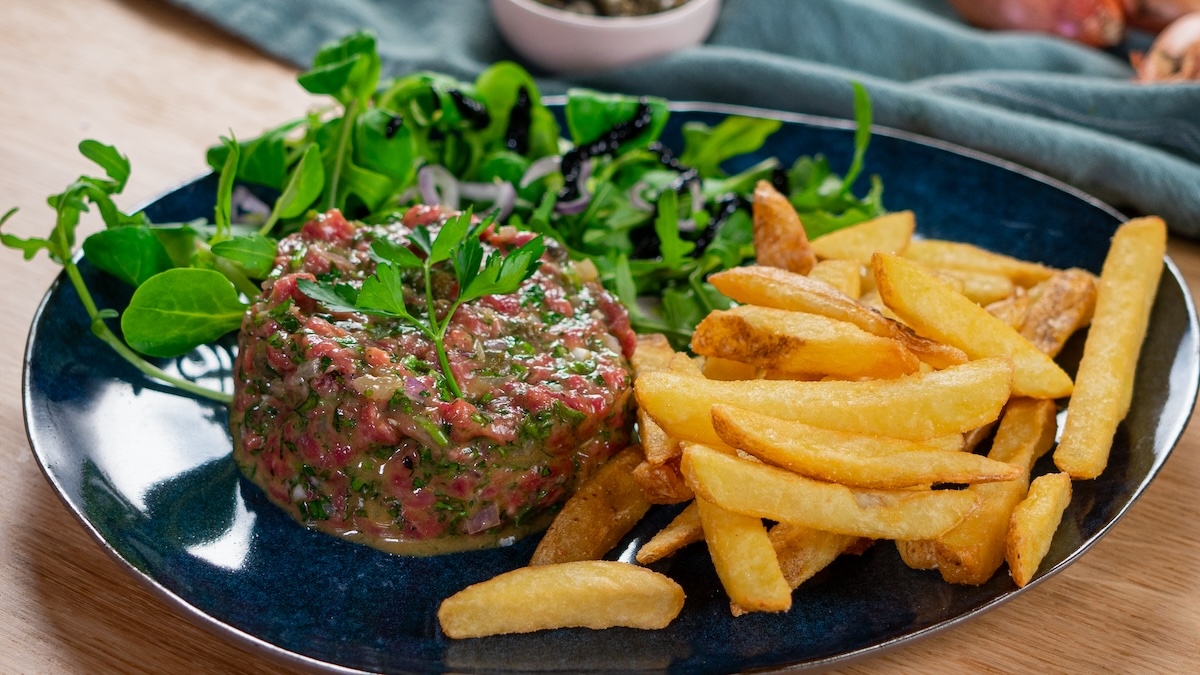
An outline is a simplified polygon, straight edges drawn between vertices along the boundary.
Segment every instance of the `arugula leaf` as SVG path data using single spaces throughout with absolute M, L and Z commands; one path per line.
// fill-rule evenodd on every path
M 240 152 L 240 147 L 231 134 L 231 138 L 221 137 L 221 141 L 228 151 L 225 164 L 221 171 L 214 211 L 214 222 L 216 229 L 215 240 L 219 241 L 228 237 L 232 221 L 232 194 Z
M 124 188 L 130 174 L 130 163 L 127 157 L 123 156 L 112 146 L 106 145 L 92 139 L 87 139 L 79 143 L 78 150 L 86 157 L 101 167 L 112 181 L 106 188 L 106 193 L 120 193 Z
M 690 122 L 683 125 L 684 149 L 679 159 L 682 163 L 698 170 L 702 177 L 721 177 L 726 174 L 719 168 L 721 163 L 733 157 L 756 151 L 762 147 L 768 137 L 782 126 L 781 120 L 730 116 L 714 127 L 698 122 Z
M 122 281 L 135 287 L 139 286 L 153 276 L 174 266 L 167 250 L 148 226 L 136 226 L 116 227 L 95 232 L 84 241 L 82 247 L 85 255 L 91 263 L 102 270 L 112 274 Z
M 264 279 L 272 270 L 277 252 L 277 244 L 274 240 L 257 233 L 252 234 L 240 236 L 213 244 L 211 249 L 213 253 L 222 257 L 239 263 L 251 278 Z
M 239 144 L 239 158 L 236 176 L 238 180 L 266 186 L 277 189 L 282 189 L 286 180 L 289 161 L 286 138 L 305 120 L 292 120 L 248 141 Z M 229 152 L 229 147 L 222 143 L 209 148 L 206 155 L 207 164 L 215 171 L 219 172 L 224 168 Z
M 199 344 L 211 342 L 240 327 L 246 308 L 232 283 L 218 271 L 193 268 L 175 268 L 154 276 L 138 287 L 121 317 L 121 327 L 128 344 L 143 354 L 168 358 L 185 354 Z
M 356 164 L 366 169 L 386 176 L 399 185 L 409 184 L 415 175 L 418 165 L 416 161 L 416 143 L 409 125 L 403 124 L 403 118 L 378 108 L 370 108 L 362 113 L 356 121 L 354 144 Z
M 292 218 L 303 214 L 319 196 L 324 186 L 325 181 L 324 170 L 318 146 L 310 144 L 303 154 L 300 161 L 293 170 L 285 188 L 273 206 L 271 213 L 258 234 L 266 235 L 280 218 Z
M 680 268 L 689 253 L 696 247 L 693 242 L 683 240 L 679 235 L 678 212 L 678 195 L 672 190 L 666 190 L 660 196 L 658 202 L 658 215 L 655 220 L 655 231 L 660 243 L 660 248 L 663 261 L 669 268 Z

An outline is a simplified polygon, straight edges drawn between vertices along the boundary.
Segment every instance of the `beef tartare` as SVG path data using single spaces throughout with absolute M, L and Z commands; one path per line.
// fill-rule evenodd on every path
M 544 526 L 577 483 L 629 442 L 628 410 L 633 382 L 628 361 L 636 342 L 625 309 L 596 282 L 569 262 L 564 249 L 548 241 L 539 269 L 512 294 L 488 296 L 460 305 L 451 319 L 445 340 L 449 366 L 464 396 L 455 397 L 442 373 L 434 344 L 409 323 L 351 312 L 333 312 L 297 288 L 300 279 L 360 284 L 375 271 L 369 248 L 378 237 L 405 244 L 417 225 L 437 229 L 449 214 L 436 207 L 414 207 L 400 221 L 382 225 L 356 225 L 332 210 L 280 242 L 274 270 L 243 320 L 235 369 L 235 394 L 230 416 L 235 460 L 248 478 L 304 525 L 390 551 L 411 554 L 431 554 L 496 545 Z M 480 235 L 486 250 L 508 250 L 529 240 L 532 234 L 494 225 Z M 457 291 L 454 274 L 435 266 L 431 284 L 435 306 L 445 310 Z M 405 280 L 405 299 L 415 315 L 425 306 L 424 283 L 416 272 Z

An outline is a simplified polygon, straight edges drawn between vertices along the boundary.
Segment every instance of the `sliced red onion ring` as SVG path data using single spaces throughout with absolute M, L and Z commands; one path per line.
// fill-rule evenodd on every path
M 561 156 L 546 156 L 538 159 L 531 163 L 519 182 L 519 187 L 524 188 L 536 181 L 549 174 L 559 170 L 561 163 Z
M 441 205 L 451 209 L 459 209 L 459 189 L 457 179 L 444 167 L 437 165 L 425 165 L 418 171 L 418 185 L 424 204 Z
M 499 209 L 497 220 L 503 221 L 512 211 L 516 198 L 516 190 L 510 182 L 487 183 L 477 182 L 473 183 L 463 182 L 458 184 L 460 195 L 464 198 L 479 202 L 488 202 L 495 208 Z
M 645 181 L 639 181 L 630 188 L 628 197 L 631 207 L 637 210 L 642 211 L 649 212 L 654 210 L 654 205 L 647 201 L 643 195 L 645 191 L 649 186 Z
M 584 211 L 590 202 L 592 194 L 588 191 L 587 183 L 593 171 L 594 160 L 589 157 L 584 163 L 580 169 L 580 173 L 578 179 L 578 188 L 579 196 L 574 199 L 564 202 L 559 202 L 556 204 L 555 211 L 560 214 L 567 215 L 573 215 Z
M 691 212 L 693 216 L 704 208 L 705 202 L 700 178 L 696 177 L 688 183 L 692 201 L 691 208 Z
M 690 218 L 678 221 L 678 230 L 682 232 L 692 232 L 696 231 L 696 223 L 694 219 Z
M 417 185 L 412 185 L 403 191 L 397 198 L 397 203 L 402 204 L 406 204 L 413 201 L 415 199 L 420 195 L 420 192 Z

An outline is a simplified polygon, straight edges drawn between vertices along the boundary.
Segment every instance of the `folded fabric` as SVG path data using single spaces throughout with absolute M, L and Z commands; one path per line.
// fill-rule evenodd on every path
M 844 118 L 852 117 L 851 80 L 863 83 L 871 94 L 877 124 L 919 133 L 993 154 L 1058 178 L 1131 213 L 1155 213 L 1164 216 L 1175 233 L 1200 238 L 1200 84 L 1139 85 L 1129 82 L 1133 72 L 1121 56 L 1047 36 L 979 31 L 959 22 L 943 0 L 724 0 L 717 26 L 707 43 L 640 65 L 563 80 L 534 70 L 545 92 L 560 93 L 575 85 L 674 99 L 720 102 Z M 426 68 L 470 79 L 495 60 L 518 59 L 497 33 L 484 0 L 170 0 L 213 21 L 269 53 L 305 67 L 321 44 L 363 27 L 374 31 L 389 75 Z

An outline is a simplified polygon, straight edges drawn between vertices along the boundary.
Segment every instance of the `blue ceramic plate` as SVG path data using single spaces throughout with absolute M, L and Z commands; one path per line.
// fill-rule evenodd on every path
M 225 407 L 183 395 L 143 378 L 89 333 L 86 316 L 71 285 L 60 278 L 44 299 L 29 336 L 24 379 L 26 422 L 32 447 L 49 481 L 91 534 L 143 584 L 196 622 L 247 647 L 296 665 L 336 671 L 432 672 L 523 671 L 675 671 L 698 672 L 821 667 L 877 652 L 973 617 L 1021 592 L 1003 570 L 982 587 L 949 586 L 935 573 L 905 568 L 892 545 L 880 543 L 860 557 L 844 557 L 796 591 L 790 613 L 732 618 L 704 546 L 693 546 L 654 567 L 681 583 L 688 599 L 679 618 L 664 631 L 574 629 L 452 642 L 440 633 L 435 614 L 439 601 L 466 586 L 527 563 L 537 537 L 504 549 L 427 558 L 398 557 L 306 530 L 272 505 L 233 466 Z M 960 240 L 1059 267 L 1079 266 L 1098 272 L 1120 214 L 1086 195 L 1001 161 L 922 138 L 878 129 L 868 154 L 867 169 L 883 178 L 889 208 L 915 210 L 921 235 Z M 1117 433 L 1110 464 L 1100 479 L 1076 483 L 1073 500 L 1037 578 L 1044 579 L 1076 559 L 1117 521 L 1155 476 L 1184 429 L 1198 390 L 1197 319 L 1179 272 L 1168 259 L 1152 315 L 1130 414 Z M 778 117 L 786 121 L 764 152 L 789 163 L 800 154 L 823 153 L 837 163 L 851 157 L 853 130 L 844 122 L 723 107 L 690 105 L 674 114 L 664 140 L 678 148 L 680 124 L 693 120 L 714 123 L 730 112 Z M 146 208 L 156 222 L 180 221 L 212 214 L 214 184 L 210 177 L 174 190 Z M 231 387 L 229 342 L 201 349 L 164 366 L 208 385 Z M 123 307 L 130 292 L 83 263 L 82 270 L 101 307 Z M 639 545 L 679 510 L 660 506 L 611 555 L 629 560 Z M 1070 370 L 1079 356 L 1078 338 L 1061 359 Z

